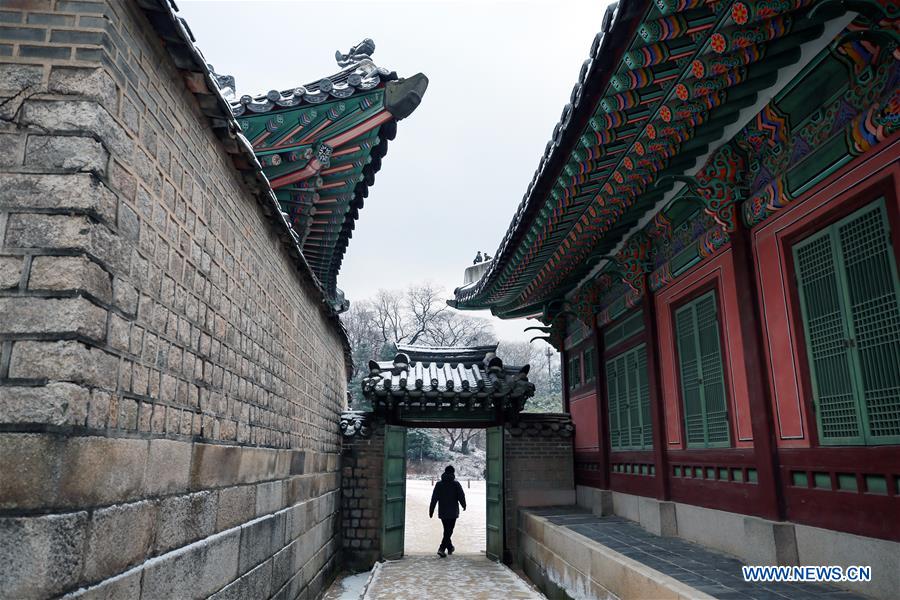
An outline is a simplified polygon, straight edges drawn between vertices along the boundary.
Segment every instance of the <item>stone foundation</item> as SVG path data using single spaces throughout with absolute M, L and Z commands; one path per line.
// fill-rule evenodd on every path
M 618 515 L 638 523 L 645 529 L 657 535 L 680 537 L 738 558 L 750 565 L 835 565 L 846 566 L 867 565 L 872 567 L 873 581 L 869 583 L 835 583 L 838 587 L 877 598 L 893 598 L 900 585 L 900 571 L 896 568 L 900 547 L 899 543 L 787 522 L 772 521 L 752 516 L 582 486 L 577 487 L 578 506 L 592 510 L 595 515 Z

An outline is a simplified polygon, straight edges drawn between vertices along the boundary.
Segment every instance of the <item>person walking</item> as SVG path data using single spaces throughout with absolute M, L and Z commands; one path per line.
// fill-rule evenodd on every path
M 443 537 L 437 553 L 441 558 L 446 557 L 447 553 L 452 554 L 455 549 L 452 543 L 451 538 L 456 522 L 459 516 L 459 506 L 466 511 L 466 501 L 464 492 L 460 483 L 455 480 L 455 468 L 449 464 L 441 476 L 441 480 L 435 484 L 430 504 L 429 513 L 430 518 L 433 518 L 435 506 L 438 505 L 438 515 L 443 525 Z

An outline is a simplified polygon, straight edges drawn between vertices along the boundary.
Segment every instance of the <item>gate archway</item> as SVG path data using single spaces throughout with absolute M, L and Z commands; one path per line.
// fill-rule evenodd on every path
M 567 415 L 522 414 L 527 399 L 534 395 L 534 385 L 528 381 L 529 366 L 505 366 L 496 353 L 497 345 L 462 348 L 446 348 L 398 345 L 393 361 L 369 361 L 369 375 L 362 381 L 365 404 L 343 414 L 341 425 L 344 435 L 342 499 L 345 560 L 352 566 L 363 570 L 379 559 L 398 558 L 403 554 L 406 488 L 406 428 L 411 427 L 448 427 L 485 428 L 487 432 L 486 533 L 486 555 L 510 563 L 516 546 L 516 508 L 521 505 L 530 505 L 574 502 L 574 486 L 572 462 L 572 425 Z M 547 473 L 535 473 L 534 467 Z

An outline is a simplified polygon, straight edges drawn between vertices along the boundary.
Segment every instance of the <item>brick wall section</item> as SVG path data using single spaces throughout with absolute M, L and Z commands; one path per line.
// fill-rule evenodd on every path
M 216 596 L 222 598 L 313 598 L 332 575 L 339 551 L 340 441 L 336 428 L 346 386 L 341 334 L 324 315 L 314 289 L 302 278 L 241 178 L 137 2 L 22 0 L 0 5 L 0 458 L 0 589 L 10 597 L 148 598 Z
M 518 509 L 523 506 L 545 506 L 567 503 L 564 499 L 570 493 L 574 504 L 574 453 L 572 436 L 564 437 L 557 434 L 527 435 L 512 436 L 507 428 L 504 433 L 505 509 L 505 531 L 507 559 L 514 560 L 518 555 Z M 539 414 L 532 417 L 539 419 Z
M 345 440 L 341 461 L 342 467 L 341 525 L 343 537 L 343 559 L 348 568 L 358 571 L 368 570 L 381 557 L 383 478 L 384 454 L 384 427 L 378 427 L 369 438 L 353 437 Z

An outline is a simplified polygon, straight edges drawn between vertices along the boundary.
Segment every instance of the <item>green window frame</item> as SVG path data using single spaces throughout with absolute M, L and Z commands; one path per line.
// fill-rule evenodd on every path
M 595 378 L 594 353 L 594 348 L 587 348 L 583 353 L 582 357 L 584 372 L 584 383 L 592 382 Z
M 574 354 L 569 360 L 569 388 L 574 389 L 578 387 L 582 384 L 581 359 L 581 354 Z
M 649 401 L 649 387 L 646 344 L 641 344 L 606 361 L 605 369 L 606 373 L 610 441 L 612 450 L 636 450 L 653 448 L 652 429 Z
M 884 199 L 880 198 L 794 245 L 792 251 L 812 389 L 813 403 L 820 445 L 875 445 L 900 443 L 900 285 Z
M 716 296 L 714 291 L 710 291 L 691 301 L 675 311 L 675 336 L 677 342 L 686 443 L 689 448 L 729 447 L 731 443 L 728 416 L 728 399 L 726 390 Z

